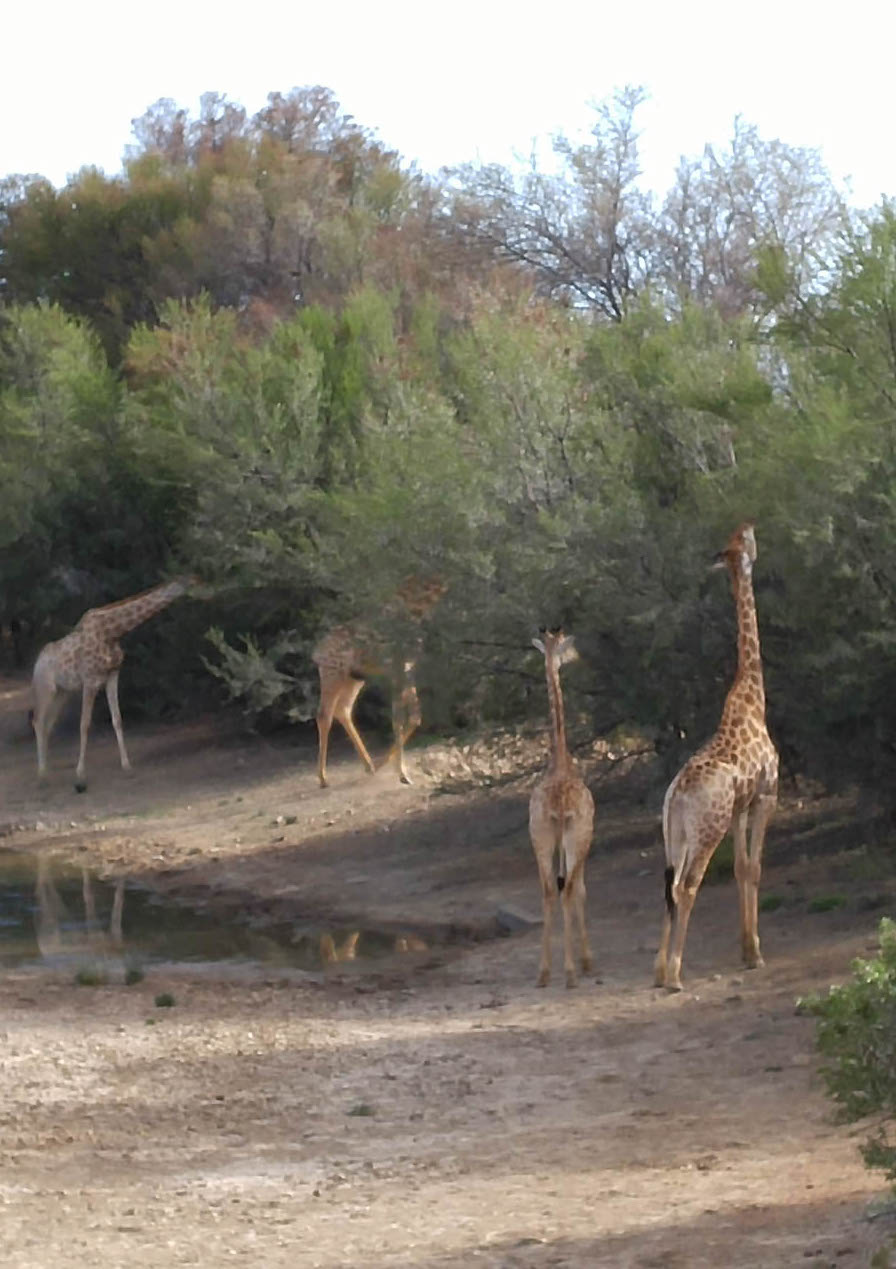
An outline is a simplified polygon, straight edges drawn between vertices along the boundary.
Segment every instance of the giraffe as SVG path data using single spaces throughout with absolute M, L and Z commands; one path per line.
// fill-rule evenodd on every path
M 592 963 L 585 922 L 585 862 L 591 846 L 594 816 L 594 800 L 567 748 L 559 671 L 561 666 L 577 657 L 572 637 L 564 637 L 562 631 L 543 632 L 543 639 L 533 639 L 533 645 L 544 654 L 551 725 L 551 751 L 548 767 L 535 786 L 530 798 L 529 817 L 530 836 L 540 875 L 543 905 L 543 928 L 541 958 L 537 984 L 541 988 L 549 982 L 551 961 L 551 933 L 555 893 L 561 893 L 564 924 L 564 964 L 567 988 L 576 986 L 571 919 L 575 916 L 581 941 L 583 973 L 590 971 Z
M 729 828 L 733 831 L 735 858 L 734 868 L 739 894 L 742 953 L 745 965 L 752 969 L 763 964 L 758 937 L 758 891 L 765 834 L 777 802 L 778 756 L 766 728 L 764 687 L 756 610 L 751 573 L 757 554 L 754 525 L 747 521 L 736 530 L 715 562 L 717 567 L 728 567 L 738 623 L 738 660 L 736 676 L 724 703 L 720 726 L 714 736 L 684 764 L 667 789 L 663 807 L 666 907 L 660 945 L 655 964 L 655 984 L 679 991 L 681 963 L 688 924 L 695 898 L 710 859 Z
M 393 744 L 382 766 L 396 759 L 401 783 L 412 784 L 404 762 L 405 745 L 422 721 L 419 699 L 414 678 L 416 655 L 408 656 L 408 649 L 391 649 L 380 636 L 360 625 L 343 625 L 326 632 L 311 653 L 320 677 L 320 700 L 317 716 L 318 736 L 318 776 L 321 787 L 328 786 L 327 767 L 329 736 L 334 719 L 341 723 L 368 772 L 374 774 L 376 767 L 354 722 L 352 711 L 369 674 L 387 671 L 392 683 Z M 419 624 L 440 599 L 446 587 L 438 578 L 425 579 L 413 577 L 403 583 L 387 611 Z
M 85 765 L 87 739 L 96 695 L 104 686 L 119 751 L 122 769 L 129 772 L 130 764 L 125 746 L 118 696 L 118 679 L 124 653 L 118 641 L 121 636 L 161 611 L 196 583 L 195 577 L 181 577 L 120 601 L 85 612 L 72 632 L 63 638 L 44 646 L 35 663 L 32 682 L 34 697 L 33 725 L 36 736 L 39 780 L 46 779 L 48 741 L 65 694 L 80 689 L 82 694 L 79 756 L 76 771 L 75 791 L 86 792 Z

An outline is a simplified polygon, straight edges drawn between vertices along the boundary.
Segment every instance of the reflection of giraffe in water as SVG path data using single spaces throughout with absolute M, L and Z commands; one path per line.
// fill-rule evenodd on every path
M 325 933 L 320 936 L 319 943 L 320 958 L 323 963 L 337 963 L 356 960 L 357 947 L 361 931 L 353 931 L 338 948 L 333 937 L 330 933 Z
M 358 946 L 362 931 L 354 931 L 345 938 L 338 947 L 331 933 L 321 934 L 319 941 L 320 958 L 323 963 L 330 964 L 354 961 L 358 955 Z M 428 950 L 426 942 L 416 934 L 396 935 L 394 939 L 393 952 L 403 954 Z
M 108 933 L 101 928 L 98 920 L 92 876 L 86 868 L 81 868 L 82 894 L 85 916 L 85 930 L 83 935 L 62 928 L 68 912 L 52 877 L 50 858 L 42 853 L 37 856 L 37 877 L 35 891 L 37 910 L 35 921 L 37 942 L 42 956 L 49 960 L 65 955 L 89 953 L 92 957 L 103 956 L 110 950 L 120 950 L 123 945 L 122 923 L 125 882 L 123 878 L 116 878 Z
M 340 722 L 369 773 L 377 770 L 353 719 L 355 704 L 368 676 L 386 671 L 392 680 L 393 745 L 382 766 L 395 759 L 402 784 L 411 784 L 404 762 L 404 747 L 421 722 L 420 706 L 414 679 L 416 648 L 390 649 L 380 636 L 357 625 L 333 628 L 321 638 L 311 654 L 320 677 L 320 702 L 317 717 L 319 739 L 318 772 L 321 787 L 327 787 L 327 757 L 330 731 L 334 720 Z M 445 592 L 445 584 L 438 579 L 415 578 L 407 580 L 399 589 L 391 607 L 400 622 L 409 619 L 419 625 Z

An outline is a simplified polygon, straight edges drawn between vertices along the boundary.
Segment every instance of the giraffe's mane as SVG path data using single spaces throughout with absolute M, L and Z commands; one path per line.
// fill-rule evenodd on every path
M 131 605 L 137 601 L 146 598 L 167 587 L 175 583 L 173 581 L 158 584 L 132 596 L 121 599 L 102 606 L 105 611 Z

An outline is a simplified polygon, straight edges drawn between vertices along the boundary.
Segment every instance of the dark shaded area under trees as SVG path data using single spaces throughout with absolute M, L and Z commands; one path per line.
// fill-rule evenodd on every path
M 888 803 L 896 772 L 896 647 L 892 545 L 896 509 L 896 214 L 888 202 L 864 214 L 846 205 L 815 153 L 765 139 L 737 120 L 729 148 L 684 161 L 664 199 L 639 186 L 637 115 L 641 92 L 626 88 L 596 111 L 591 142 L 576 148 L 560 138 L 552 172 L 470 166 L 432 178 L 409 168 L 320 87 L 273 94 L 255 117 L 217 93 L 204 96 L 198 119 L 162 100 L 137 121 L 122 176 L 84 169 L 59 191 L 36 175 L 0 181 L 0 621 L 8 666 L 68 628 L 85 608 L 149 586 L 175 567 L 199 572 L 216 590 L 210 603 L 182 603 L 133 641 L 126 693 L 155 712 L 221 699 L 225 684 L 255 721 L 307 718 L 316 696 L 309 647 L 325 623 L 359 614 L 375 621 L 407 574 L 439 572 L 449 588 L 426 630 L 421 679 L 430 726 L 454 728 L 543 716 L 541 674 L 528 640 L 534 626 L 563 622 L 575 631 L 585 663 L 569 677 L 570 711 L 592 730 L 641 729 L 673 763 L 713 728 L 734 663 L 733 614 L 723 578 L 707 570 L 713 554 L 742 517 L 758 521 L 757 585 L 772 728 L 789 768 L 832 781 L 857 781 Z

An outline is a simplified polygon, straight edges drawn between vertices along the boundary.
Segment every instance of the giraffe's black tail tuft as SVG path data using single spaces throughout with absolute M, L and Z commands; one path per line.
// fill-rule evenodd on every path
M 665 902 L 670 916 L 673 916 L 675 911 L 675 901 L 673 893 L 673 887 L 675 875 L 675 871 L 674 867 L 670 866 L 665 869 Z
M 555 845 L 552 861 L 552 868 L 555 876 L 558 893 L 563 891 L 566 883 L 567 863 L 565 851 L 561 841 Z

